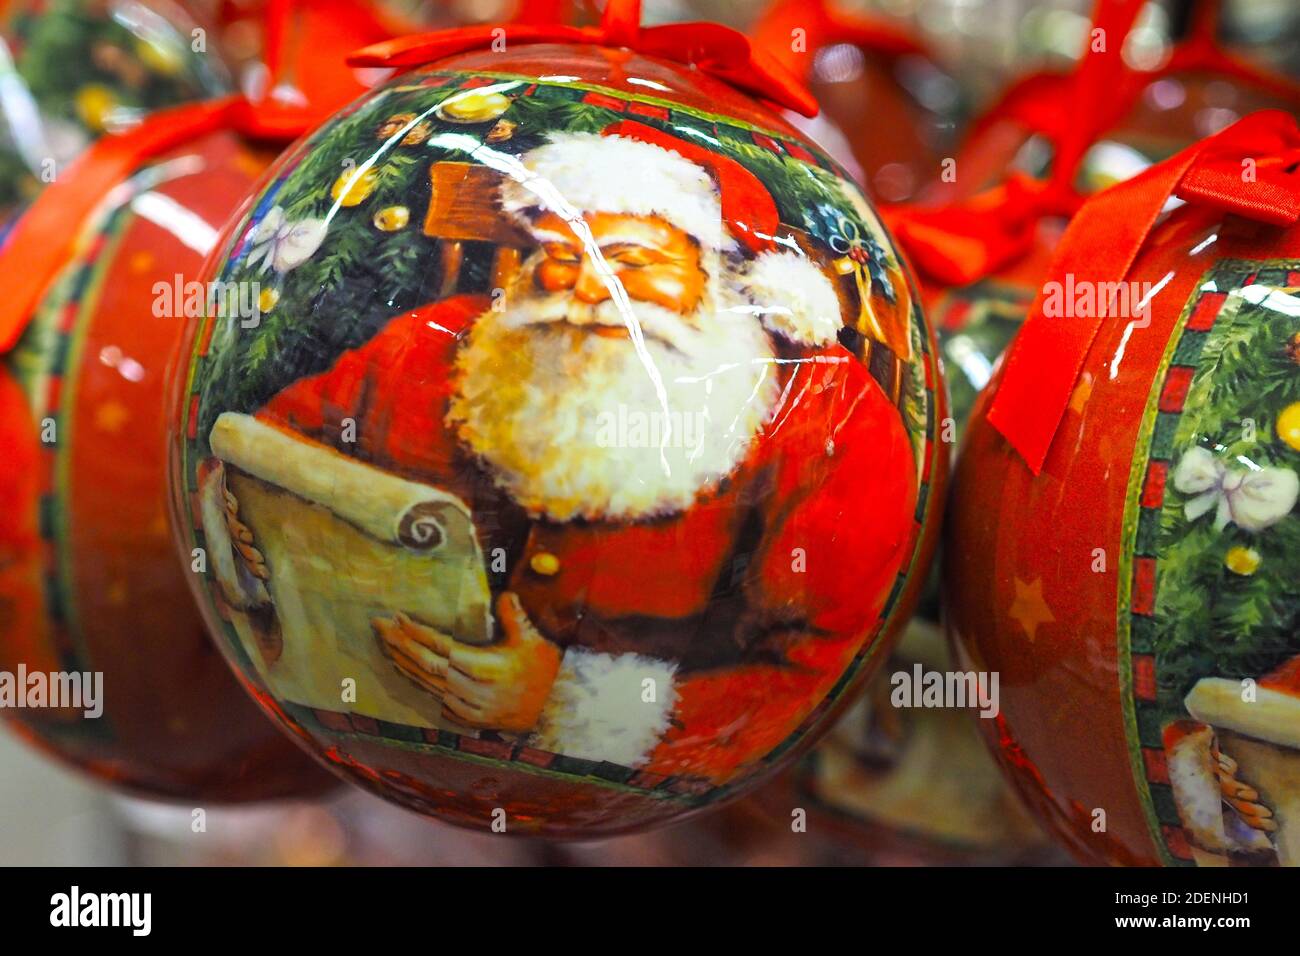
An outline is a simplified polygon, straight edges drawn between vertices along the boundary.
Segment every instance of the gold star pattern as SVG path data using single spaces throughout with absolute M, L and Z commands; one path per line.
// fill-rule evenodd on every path
M 106 401 L 96 407 L 94 414 L 95 425 L 99 429 L 110 434 L 117 434 L 130 417 L 130 413 L 121 403 L 114 401 Z
M 140 251 L 131 256 L 128 263 L 130 271 L 136 274 L 142 274 L 152 269 L 156 261 L 154 255 L 146 251 Z
M 1082 415 L 1093 389 L 1093 378 L 1091 374 L 1085 372 L 1081 376 L 1072 393 L 1069 402 L 1069 408 L 1076 413 Z
M 1036 579 L 1031 583 L 1025 583 L 1015 577 L 1014 582 L 1016 594 L 1009 613 L 1011 618 L 1017 621 L 1024 629 L 1031 643 L 1035 640 L 1037 629 L 1041 626 L 1055 621 L 1042 594 L 1042 579 Z

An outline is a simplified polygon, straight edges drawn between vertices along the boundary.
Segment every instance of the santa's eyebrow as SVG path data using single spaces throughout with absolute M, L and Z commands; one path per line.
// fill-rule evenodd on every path
M 581 242 L 572 234 L 554 230 L 533 228 L 531 231 L 534 238 L 537 242 L 542 244 L 556 242 L 572 245 L 581 245 Z
M 649 248 L 658 248 L 658 244 L 653 241 L 647 241 L 644 232 L 635 228 L 627 233 L 620 233 L 619 227 L 615 227 L 602 234 L 598 243 L 601 248 L 606 248 L 612 246 L 635 246 Z
M 667 260 L 672 257 L 659 247 L 641 242 L 626 240 L 614 240 L 609 242 L 601 242 L 600 249 L 607 255 L 615 255 L 624 251 L 642 251 L 659 260 Z

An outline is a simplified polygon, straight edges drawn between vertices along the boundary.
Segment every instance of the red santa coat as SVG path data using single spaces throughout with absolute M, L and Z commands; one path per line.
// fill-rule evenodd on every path
M 573 690 L 598 695 L 600 678 L 620 662 L 632 662 L 671 685 L 659 691 L 662 712 L 623 697 L 612 720 L 568 722 L 562 712 L 543 716 L 561 730 L 543 734 L 542 745 L 575 756 L 611 760 L 663 774 L 691 774 L 719 781 L 778 746 L 835 684 L 880 613 L 902 564 L 910 557 L 917 492 L 917 460 L 898 411 L 858 361 L 838 346 L 801 356 L 809 361 L 783 364 L 782 398 L 762 436 L 721 487 L 681 513 L 639 521 L 552 521 L 529 515 L 504 495 L 445 425 L 455 352 L 471 323 L 490 303 L 481 296 L 456 296 L 397 317 L 367 343 L 340 356 L 329 370 L 286 387 L 258 415 L 397 474 L 455 492 L 470 504 L 486 556 L 504 548 L 507 571 L 490 578 L 494 591 L 512 590 L 542 634 L 565 649 L 560 679 L 576 682 L 552 699 L 573 709 Z M 339 442 L 346 418 L 355 420 L 355 441 Z M 585 673 L 569 673 L 570 664 L 588 665 Z

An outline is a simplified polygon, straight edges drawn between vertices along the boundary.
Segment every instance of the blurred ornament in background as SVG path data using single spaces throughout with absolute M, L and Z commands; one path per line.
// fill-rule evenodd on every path
M 934 536 L 945 470 L 932 430 L 944 411 L 930 337 L 871 205 L 824 154 L 758 100 L 811 111 L 811 96 L 719 25 L 641 28 L 639 4 L 616 0 L 598 28 L 514 24 L 497 52 L 490 26 L 396 41 L 355 57 L 359 65 L 407 68 L 284 155 L 212 261 L 209 281 L 273 283 L 278 303 L 254 331 L 219 315 L 191 322 L 172 394 L 173 510 L 183 555 L 202 542 L 210 556 L 201 600 L 209 626 L 240 676 L 261 688 L 267 708 L 341 776 L 404 806 L 465 826 L 553 836 L 600 837 L 676 820 L 754 788 L 819 733 L 914 602 Z
M 1223 0 L 1193 0 L 1189 3 L 1167 4 L 1129 0 L 1097 0 L 1095 16 L 1129 8 L 1121 34 L 1123 66 L 1110 77 L 1108 87 L 1088 104 L 1090 127 L 1099 131 L 1077 170 L 1075 185 L 1083 195 L 1102 189 L 1259 109 L 1300 110 L 1300 83 L 1250 58 L 1253 50 L 1226 47 L 1220 23 Z M 1055 150 L 1077 117 L 1059 110 L 1060 99 L 1075 74 L 1047 68 L 1018 78 L 966 131 L 956 158 L 960 173 L 956 184 L 932 182 L 922 197 L 927 202 L 948 201 L 982 189 L 1003 178 L 1007 168 L 1038 178 L 1048 176 L 1057 159 Z M 1084 29 L 1079 49 L 1094 45 Z
M 828 735 L 778 784 L 758 797 L 778 818 L 788 819 L 794 806 L 809 809 L 809 831 L 851 845 L 865 862 L 917 865 L 1041 865 L 1065 860 L 1031 818 L 989 754 L 975 726 L 979 707 L 972 699 L 969 713 L 955 707 L 912 707 L 895 699 L 903 686 L 911 687 L 917 674 L 951 674 L 956 667 L 937 624 L 918 613 L 886 665 Z
M 1093 0 L 872 0 L 837 0 L 836 7 L 847 14 L 885 20 L 910 30 L 957 81 L 967 110 L 989 102 L 1013 78 L 1031 70 L 1064 69 L 1076 58 L 1087 29 Z
M 75 709 L 34 708 L 4 711 L 12 726 L 36 745 L 112 783 L 169 798 L 253 799 L 294 793 L 305 783 L 318 790 L 324 783 L 243 697 L 204 634 L 170 545 L 163 502 L 162 409 L 163 369 L 189 295 L 200 309 L 203 297 L 177 276 L 193 276 L 227 215 L 270 159 L 228 135 L 214 134 L 156 156 L 120 182 L 92 218 L 76 228 L 78 243 L 34 309 L 22 337 L 5 357 L 4 423 L 6 456 L 27 480 L 0 502 L 7 524 L 3 545 L 8 560 L 0 578 L 0 600 L 6 608 L 0 632 L 0 659 L 8 672 L 102 674 L 102 715 L 90 719 Z M 27 260 L 29 243 L 50 239 L 25 230 L 21 219 L 3 256 Z M 26 214 L 38 213 L 62 195 L 57 181 Z
M 1298 865 L 1300 858 L 1300 605 L 1296 565 L 1300 536 L 1300 445 L 1292 426 L 1300 410 L 1300 376 L 1292 357 L 1300 284 L 1300 134 L 1294 116 L 1279 111 L 1259 113 L 1086 201 L 1063 237 L 1039 301 L 975 409 L 958 464 L 943 561 L 945 620 L 962 668 L 998 672 L 1003 686 L 1001 715 L 984 732 L 1032 812 L 1085 862 L 1136 865 Z
M 1300 82 L 1268 68 L 1253 58 L 1258 51 L 1227 47 L 1221 23 L 1227 0 L 1191 0 L 1173 7 L 1177 17 L 1170 26 L 1171 41 L 1154 36 L 1148 17 L 1141 18 L 1125 44 L 1124 57 L 1132 72 L 1118 92 L 1118 101 L 1127 106 L 1113 128 L 1085 159 L 1080 188 L 1091 193 L 1133 175 L 1145 164 L 1159 161 L 1199 139 L 1213 135 L 1250 113 L 1265 109 L 1300 111 Z
M 224 93 L 230 89 L 230 76 L 219 52 L 208 50 L 207 32 L 180 3 L 169 0 L 10 0 L 0 13 L 0 230 L 6 227 L 19 209 L 64 171 L 68 163 L 99 136 L 127 129 L 155 110 Z
M 767 9 L 752 31 L 755 44 L 808 84 L 823 112 L 808 120 L 788 111 L 786 117 L 819 141 L 881 202 L 902 202 L 912 198 L 923 184 L 938 174 L 940 157 L 953 138 L 962 106 L 959 86 L 935 61 L 915 35 L 890 21 L 849 16 L 828 0 L 779 0 Z
M 1227 47 L 1254 60 L 1269 64 L 1272 68 L 1300 80 L 1300 7 L 1291 0 L 1226 0 L 1221 13 L 1223 41 Z
M 8 292 L 0 312 L 0 437 L 6 462 L 0 492 L 0 663 L 9 674 L 77 674 L 94 705 L 66 706 L 67 700 L 3 711 L 11 726 L 34 745 L 104 781 L 152 798 L 246 801 L 322 791 L 332 783 L 253 706 L 204 633 L 186 579 L 204 559 L 199 551 L 177 566 L 166 519 L 163 397 L 164 367 L 189 314 L 203 314 L 213 291 L 196 283 L 201 259 L 216 245 L 220 231 L 284 143 L 308 125 L 299 108 L 269 102 L 256 105 L 231 97 L 168 110 L 93 145 L 20 216 L 0 257 L 0 282 Z M 342 57 L 356 44 L 307 15 L 279 34 L 297 40 L 302 31 L 312 55 Z M 328 89 L 306 88 L 318 117 L 341 105 L 329 98 L 343 88 L 331 80 Z M 231 306 L 250 318 L 274 304 L 245 288 Z M 287 69 L 301 52 L 286 52 L 279 60 Z
M 790 803 L 811 802 L 850 836 L 876 852 L 904 853 L 929 862 L 1051 862 L 1054 855 L 983 747 L 974 725 L 994 717 L 894 705 L 894 675 L 910 677 L 918 666 L 923 673 L 953 674 L 957 667 L 939 635 L 939 588 L 935 573 L 899 648 L 853 709 L 792 775 Z M 1066 219 L 1078 203 L 1069 166 L 1057 169 L 1055 179 L 1039 181 L 993 166 L 975 176 L 963 155 L 958 157 L 948 189 L 962 198 L 936 206 L 909 204 L 884 207 L 884 215 L 918 277 L 923 305 L 935 324 L 950 388 L 952 418 L 943 423 L 944 449 L 956 448 L 977 393 L 987 384 L 1001 355 L 1018 330 L 1048 267 Z M 1073 77 L 1034 90 L 1024 103 L 1045 117 L 1080 116 L 1083 84 Z M 1070 128 L 1074 143 L 1059 135 L 1076 167 L 1094 131 L 1078 120 Z M 1086 61 L 1089 73 L 1112 71 L 1093 58 Z

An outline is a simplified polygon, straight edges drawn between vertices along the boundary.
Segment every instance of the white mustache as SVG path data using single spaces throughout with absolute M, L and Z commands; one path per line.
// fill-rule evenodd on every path
M 531 296 L 501 316 L 502 325 L 515 329 L 561 322 L 565 322 L 575 327 L 602 326 L 625 329 L 638 328 L 643 337 L 656 340 L 680 352 L 690 354 L 702 335 L 688 324 L 690 316 L 683 316 L 657 304 L 641 302 L 631 303 L 627 311 L 622 311 L 614 300 L 606 300 L 595 304 L 580 302 L 567 292 L 540 296 Z M 698 308 L 692 315 L 700 314 Z

